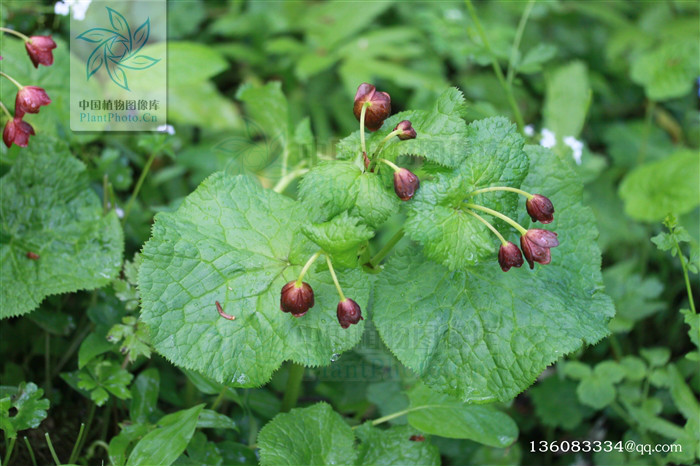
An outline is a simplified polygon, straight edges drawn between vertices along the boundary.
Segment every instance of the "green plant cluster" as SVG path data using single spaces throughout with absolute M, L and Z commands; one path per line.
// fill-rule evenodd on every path
M 700 223 L 699 7 L 694 2 L 343 2 L 191 2 L 168 2 L 168 117 L 174 131 L 155 133 L 83 133 L 70 131 L 70 70 L 86 68 L 69 50 L 69 18 L 54 13 L 54 3 L 2 2 L 0 26 L 28 34 L 54 37 L 53 64 L 35 67 L 20 37 L 2 35 L 0 72 L 45 91 L 51 102 L 23 117 L 35 132 L 25 143 L 0 147 L 0 349 L 0 458 L 2 464 L 219 465 L 245 464 L 546 465 L 591 464 L 595 466 L 689 464 L 700 462 L 700 316 L 697 311 Z M 363 106 L 363 82 L 389 94 L 392 107 L 375 128 L 364 119 L 378 101 Z M 2 77 L 3 126 L 20 110 L 15 87 Z M 546 259 L 526 249 L 528 234 L 547 230 Z M 555 212 L 533 213 L 532 194 L 545 195 Z M 144 44 L 143 54 L 160 58 L 165 44 Z M 506 268 L 502 255 L 507 242 L 519 251 Z

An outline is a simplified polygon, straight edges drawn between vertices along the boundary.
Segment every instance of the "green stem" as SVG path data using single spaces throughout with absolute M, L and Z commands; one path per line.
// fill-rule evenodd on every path
M 26 436 L 24 436 L 24 441 L 28 450 L 33 466 L 37 466 L 37 464 L 35 456 L 32 448 L 31 445 Z
M 56 466 L 60 466 L 61 464 L 60 460 L 59 460 L 54 448 L 50 439 L 49 432 L 45 433 L 45 438 L 52 457 L 54 461 Z
M 693 313 L 693 314 L 697 314 L 694 302 L 693 297 L 686 261 L 679 244 L 675 237 L 672 234 L 671 236 L 674 242 L 679 259 L 680 260 L 687 292 L 690 307 Z
M 467 8 L 481 38 L 485 48 L 490 56 L 492 67 L 500 84 L 504 91 L 509 102 L 519 129 L 520 131 L 524 126 L 524 122 L 511 88 L 506 82 L 502 71 L 494 54 L 484 30 L 477 16 L 471 0 L 465 0 Z
M 8 464 L 13 452 L 16 440 L 16 437 L 12 437 L 9 441 L 9 445 L 8 445 L 3 463 L 4 465 Z
M 307 168 L 297 168 L 286 175 L 280 178 L 280 179 L 272 190 L 278 193 L 282 193 L 288 186 L 293 180 L 307 173 L 310 170 Z
M 122 219 L 122 224 L 125 225 L 134 203 L 134 202 L 138 195 L 147 175 L 154 160 L 160 150 L 160 148 L 157 150 L 152 151 L 143 169 L 135 187 L 127 204 L 124 212 L 124 216 Z
M 2 76 L 11 81 L 17 88 L 21 90 L 24 86 L 23 86 L 17 81 L 7 74 L 5 73 L 0 71 L 0 76 Z
M 30 41 L 31 39 L 27 36 L 15 30 L 3 27 L 0 27 L 0 31 L 8 33 L 16 36 L 22 39 L 26 42 Z
M 78 444 L 74 448 L 76 455 L 81 452 L 87 439 L 89 435 L 90 430 L 94 417 L 96 409 L 95 403 L 90 403 L 90 408 L 87 421 L 85 424 L 86 425 L 85 429 L 84 434 L 79 440 Z M 69 462 L 69 464 L 73 464 L 73 462 Z M 71 454 L 72 459 L 73 454 Z
M 7 117 L 8 119 L 12 119 L 13 117 L 12 115 L 4 104 L 0 101 L 0 107 Z
M 508 243 L 495 227 L 482 217 L 470 210 L 465 211 L 476 218 L 489 228 L 499 239 L 504 246 Z
M 369 262 L 372 267 L 376 267 L 383 259 L 404 236 L 405 232 L 403 228 L 398 231 L 392 237 L 388 242 L 375 256 L 371 258 L 370 262 Z
M 395 172 L 398 172 L 402 169 L 393 163 L 385 159 L 381 158 L 377 160 L 383 163 L 384 163 L 392 168 Z
M 326 254 L 326 259 L 329 270 L 340 297 L 340 300 L 343 301 L 346 299 L 342 291 L 342 289 L 340 285 L 336 275 L 331 261 L 329 256 L 327 255 Z
M 62 358 L 55 367 L 52 372 L 51 377 L 52 379 L 56 377 L 64 366 L 73 355 L 80 345 L 85 338 L 91 330 L 91 325 L 88 325 L 79 333 L 74 338 L 71 342 L 69 347 L 63 354 Z
M 479 210 L 496 217 L 504 221 L 512 226 L 517 230 L 523 235 L 527 234 L 527 230 L 510 218 L 503 214 L 492 209 L 483 206 L 467 203 L 465 206 L 470 209 Z
M 389 140 L 403 132 L 403 130 L 398 129 L 391 132 L 380 142 L 371 158 L 374 159 L 380 153 L 384 146 Z
M 423 409 L 436 408 L 439 406 L 433 405 L 422 405 L 424 406 L 419 406 L 402 410 L 376 419 L 372 421 L 372 426 L 376 426 L 407 414 L 414 411 L 422 410 Z M 353 430 L 359 427 L 361 427 L 358 425 L 352 427 Z
M 525 28 L 530 14 L 535 3 L 535 0 L 529 0 L 529 1 L 524 10 L 517 28 L 512 47 L 508 65 L 506 82 L 511 89 L 512 87 L 512 83 L 515 73 L 515 61 Z
M 516 188 L 508 187 L 487 187 L 489 188 L 484 188 L 473 191 L 468 194 L 468 196 L 473 196 L 479 194 L 496 191 L 507 191 L 516 193 L 524 196 L 528 199 L 534 198 L 534 195 L 522 190 Z
M 371 104 L 369 101 L 364 103 L 361 110 L 360 123 L 361 148 L 362 152 L 366 153 L 365 130 L 365 122 L 366 110 Z
M 76 440 L 73 450 L 71 452 L 68 463 L 70 464 L 74 464 L 77 458 L 78 452 L 78 448 L 82 440 L 85 429 L 85 423 L 81 423 L 77 439 Z
M 302 381 L 305 369 L 304 366 L 290 361 L 288 372 L 288 379 L 282 403 L 281 412 L 287 412 L 296 406 L 300 394 Z
M 302 269 L 298 278 L 296 281 L 296 286 L 299 287 L 302 285 L 303 278 L 305 274 L 306 274 L 308 270 L 318 257 L 319 257 L 323 251 L 319 250 L 309 259 Z

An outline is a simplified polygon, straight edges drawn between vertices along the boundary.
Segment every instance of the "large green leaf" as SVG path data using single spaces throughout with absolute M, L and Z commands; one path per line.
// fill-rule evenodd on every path
M 142 465 L 147 466 L 152 465 L 169 466 L 184 452 L 196 428 L 198 417 L 204 405 L 200 404 L 189 409 L 180 411 L 165 416 L 158 421 L 156 429 L 148 433 L 137 443 L 129 456 L 127 464 L 134 466 Z
M 620 197 L 625 201 L 625 212 L 634 219 L 649 221 L 660 221 L 669 213 L 680 215 L 690 211 L 699 204 L 700 178 L 696 176 L 700 169 L 700 157 L 696 151 L 688 150 L 682 150 L 662 159 L 639 166 L 628 174 L 623 180 L 620 186 Z
M 355 464 L 359 466 L 367 466 L 392 465 L 401 466 L 424 465 L 440 466 L 440 457 L 439 450 L 428 441 L 419 437 L 420 431 L 408 426 L 395 426 L 385 430 L 373 427 L 370 421 L 359 427 L 355 432 L 361 442 L 358 448 L 358 457 Z
M 419 374 L 428 385 L 466 401 L 508 400 L 529 386 L 544 368 L 565 354 L 577 350 L 584 342 L 592 344 L 608 334 L 607 322 L 614 312 L 610 298 L 603 294 L 600 267 L 600 253 L 595 241 L 597 236 L 592 213 L 581 205 L 582 186 L 568 166 L 545 148 L 529 146 L 525 150 L 531 160 L 535 160 L 522 188 L 541 191 L 552 200 L 556 209 L 555 221 L 547 226 L 559 233 L 560 246 L 552 251 L 552 264 L 531 270 L 526 267 L 503 273 L 493 255 L 492 261 L 461 271 L 452 272 L 445 267 L 423 258 L 418 248 L 410 247 L 395 253 L 378 279 L 374 297 L 373 319 L 383 340 L 400 361 Z M 521 208 L 520 223 L 527 225 L 525 209 Z
M 354 436 L 351 429 L 335 411 L 327 403 L 319 403 L 310 407 L 293 409 L 288 413 L 280 414 L 262 428 L 258 436 L 258 446 L 260 450 L 260 462 L 261 466 L 298 465 L 353 465 L 357 454 L 354 448 Z
M 157 214 L 152 236 L 144 248 L 139 283 L 142 299 L 142 318 L 149 325 L 155 349 L 179 366 L 196 370 L 220 382 L 230 382 L 238 386 L 258 386 L 268 381 L 275 370 L 287 359 L 309 366 L 329 365 L 333 354 L 349 349 L 359 341 L 364 326 L 362 322 L 344 330 L 337 323 L 335 316 L 338 296 L 327 268 L 313 266 L 304 278 L 315 290 L 315 305 L 304 317 L 296 318 L 279 310 L 280 288 L 296 277 L 310 256 L 319 249 L 299 231 L 308 220 L 306 210 L 300 203 L 261 187 L 245 176 L 232 177 L 220 172 L 205 180 L 195 192 L 186 198 L 176 212 Z M 369 279 L 358 269 L 338 273 L 345 294 L 365 308 L 369 293 Z M 235 320 L 221 319 L 214 304 L 218 301 Z
M 631 80 L 645 87 L 646 95 L 653 100 L 666 100 L 671 98 L 680 97 L 688 93 L 692 90 L 694 80 L 698 75 L 700 49 L 698 43 L 697 34 L 696 37 L 668 41 L 653 49 L 644 53 L 633 63 L 630 73 Z
M 84 164 L 72 157 L 64 143 L 53 139 L 37 136 L 31 140 L 27 149 L 0 182 L 0 256 L 2 264 L 2 274 L 0 278 L 0 318 L 24 314 L 35 309 L 45 297 L 50 295 L 100 287 L 111 281 L 118 273 L 121 265 L 123 248 L 123 235 L 116 213 L 103 214 L 102 202 L 91 188 Z M 30 252 L 37 254 L 39 259 L 33 260 L 26 255 Z
M 468 267 L 493 256 L 499 242 L 483 223 L 463 210 L 464 201 L 486 206 L 510 216 L 515 216 L 518 203 L 518 194 L 501 191 L 487 193 L 467 198 L 468 194 L 476 189 L 497 186 L 519 187 L 526 175 L 529 163 L 528 158 L 523 149 L 524 142 L 514 126 L 504 118 L 499 117 L 474 122 L 468 127 L 467 138 L 469 145 L 465 161 L 460 168 L 447 175 L 438 174 L 434 180 L 424 182 L 409 205 L 409 211 L 405 229 L 410 237 L 424 246 L 423 252 L 426 257 L 443 263 L 451 269 Z M 502 231 L 507 232 L 511 227 L 497 219 L 489 218 Z
M 247 113 L 260 128 L 264 133 L 271 137 L 280 137 L 284 144 L 288 136 L 289 120 L 287 99 L 282 92 L 280 82 L 274 81 L 262 86 L 244 85 L 238 90 L 237 97 L 245 103 L 246 107 Z
M 518 428 L 514 421 L 506 414 L 500 411 L 493 406 L 468 404 L 431 390 L 423 384 L 419 384 L 409 391 L 410 406 L 408 416 L 408 421 L 410 425 L 424 432 L 449 438 L 468 439 L 494 447 L 506 447 L 514 443 L 518 435 Z

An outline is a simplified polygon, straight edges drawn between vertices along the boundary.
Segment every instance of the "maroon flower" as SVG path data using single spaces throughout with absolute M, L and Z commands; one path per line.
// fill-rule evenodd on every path
M 46 66 L 49 66 L 53 64 L 53 57 L 52 50 L 56 48 L 56 44 L 50 36 L 32 36 L 25 44 L 27 51 L 32 62 L 37 69 L 39 64 Z
M 50 104 L 51 100 L 44 89 L 36 86 L 24 86 L 17 93 L 15 104 L 15 118 L 22 118 L 25 113 L 38 113 L 40 106 Z
M 362 108 L 366 101 L 371 103 L 366 110 L 365 119 L 365 125 L 369 131 L 376 131 L 381 127 L 384 121 L 391 113 L 391 102 L 390 95 L 385 92 L 377 92 L 375 86 L 367 83 L 364 83 L 359 86 L 355 96 L 353 112 L 357 119 L 360 120 Z
M 507 242 L 507 244 L 501 246 L 498 255 L 498 262 L 504 272 L 507 272 L 512 267 L 521 267 L 524 262 L 520 249 L 512 242 Z
M 526 205 L 527 211 L 533 222 L 539 221 L 544 224 L 552 223 L 553 219 L 554 209 L 552 202 L 546 197 L 538 194 L 534 194 L 533 197 L 527 200 Z
M 13 143 L 20 147 L 26 147 L 30 136 L 35 134 L 33 127 L 19 118 L 15 117 L 6 123 L 3 133 L 3 140 L 8 149 Z
M 412 139 L 416 138 L 417 134 L 410 121 L 408 120 L 403 120 L 397 124 L 393 131 L 400 130 L 403 132 L 397 135 L 399 139 L 404 140 Z
M 337 307 L 337 318 L 342 328 L 347 329 L 352 324 L 356 324 L 363 319 L 360 306 L 353 300 L 346 297 L 343 301 L 340 301 Z
M 550 249 L 559 245 L 556 232 L 540 229 L 530 229 L 520 239 L 522 251 L 532 270 L 534 267 L 534 261 L 544 265 L 550 263 L 551 259 Z
M 310 309 L 314 306 L 314 290 L 312 290 L 308 283 L 302 283 L 301 286 L 297 286 L 296 280 L 293 280 L 282 287 L 282 295 L 280 298 L 280 309 L 284 312 L 289 312 L 295 317 L 301 317 Z
M 417 176 L 410 171 L 404 168 L 402 168 L 394 173 L 394 188 L 397 195 L 403 202 L 411 199 L 418 188 L 419 188 L 420 182 Z

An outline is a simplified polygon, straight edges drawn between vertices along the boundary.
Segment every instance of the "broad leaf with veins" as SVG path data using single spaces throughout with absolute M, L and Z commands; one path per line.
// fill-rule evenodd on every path
M 315 305 L 304 317 L 296 318 L 280 311 L 280 291 L 284 284 L 296 278 L 305 262 L 320 248 L 301 233 L 301 226 L 308 222 L 307 211 L 296 201 L 262 188 L 245 176 L 232 177 L 220 171 L 206 180 L 187 198 L 176 212 L 157 214 L 152 237 L 144 247 L 139 282 L 142 299 L 142 318 L 150 327 L 155 349 L 179 366 L 194 369 L 221 382 L 230 382 L 239 386 L 258 386 L 264 384 L 285 359 L 309 366 L 329 365 L 333 354 L 349 349 L 359 341 L 364 323 L 343 330 L 338 324 L 335 315 L 338 296 L 324 260 L 318 260 L 303 279 L 315 289 Z M 339 279 L 346 295 L 366 307 L 369 294 L 369 278 L 358 269 L 339 273 Z M 216 301 L 220 302 L 225 312 L 236 317 L 233 321 L 220 318 L 215 306 Z
M 534 145 L 524 148 L 532 163 L 522 189 L 545 192 L 557 208 L 554 222 L 546 226 L 559 233 L 560 246 L 553 251 L 552 264 L 531 269 L 523 268 L 502 273 L 494 255 L 493 260 L 455 272 L 423 257 L 419 247 L 410 245 L 397 252 L 388 262 L 378 279 L 374 297 L 373 319 L 384 342 L 400 361 L 413 370 L 431 387 L 466 401 L 481 402 L 511 399 L 530 385 L 547 366 L 565 354 L 575 351 L 584 343 L 593 344 L 608 334 L 607 322 L 614 313 L 612 302 L 604 293 L 600 268 L 600 252 L 596 243 L 597 233 L 591 211 L 581 205 L 582 186 L 575 173 L 548 150 Z M 528 227 L 529 221 L 521 199 L 519 223 Z

